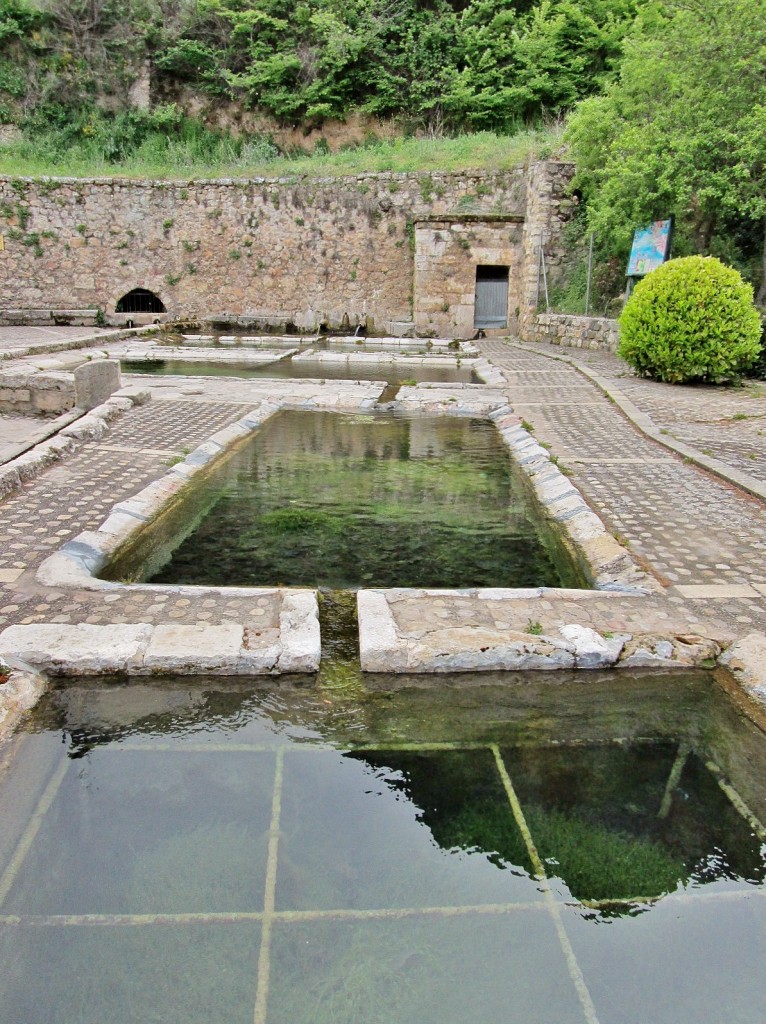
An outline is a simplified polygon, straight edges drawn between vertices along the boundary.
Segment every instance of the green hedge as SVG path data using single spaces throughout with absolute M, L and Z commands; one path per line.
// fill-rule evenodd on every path
M 648 275 L 636 287 L 620 317 L 620 342 L 618 353 L 642 375 L 671 383 L 696 382 L 721 382 L 736 378 L 754 364 L 760 353 L 760 318 L 754 305 L 751 285 L 745 283 L 737 271 L 724 265 L 714 257 L 693 256 L 669 261 Z

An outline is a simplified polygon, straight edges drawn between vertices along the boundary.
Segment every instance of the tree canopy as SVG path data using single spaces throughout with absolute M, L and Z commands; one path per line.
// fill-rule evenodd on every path
M 623 38 L 641 0 L 296 0 L 17 0 L 0 0 L 0 101 L 9 120 L 67 95 L 69 105 L 108 101 L 112 109 L 126 99 L 137 68 L 149 66 L 155 93 L 166 98 L 181 86 L 240 104 L 290 124 L 320 124 L 327 118 L 343 118 L 353 110 L 401 119 L 414 127 L 435 130 L 489 129 L 506 132 L 548 114 L 560 114 L 608 81 L 620 57 Z
M 667 0 L 643 9 L 625 45 L 619 75 L 600 95 L 583 100 L 571 118 L 567 137 L 577 164 L 577 183 L 588 204 L 590 227 L 596 231 L 602 248 L 626 254 L 634 227 L 674 214 L 677 225 L 677 252 L 711 253 L 742 267 L 763 249 L 763 228 L 766 221 L 766 0 Z

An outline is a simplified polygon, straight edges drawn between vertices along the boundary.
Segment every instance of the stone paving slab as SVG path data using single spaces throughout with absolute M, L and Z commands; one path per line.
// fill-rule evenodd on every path
M 234 588 L 243 605 L 239 622 L 160 623 L 58 624 L 49 623 L 8 626 L 0 635 L 0 656 L 13 665 L 27 666 L 55 675 L 132 674 L 205 674 L 254 675 L 316 672 L 321 658 L 317 600 L 315 592 L 279 589 L 265 590 Z M 201 604 L 221 588 L 185 588 L 184 593 L 191 596 L 190 603 Z
M 110 610 L 101 600 L 94 607 L 92 595 L 41 587 L 34 576 L 44 558 L 85 529 L 98 529 L 114 504 L 167 472 L 168 460 L 156 454 L 158 439 L 180 458 L 219 429 L 243 415 L 243 405 L 233 403 L 153 402 L 133 408 L 110 426 L 103 448 L 100 439 L 84 444 L 81 449 L 24 484 L 22 492 L 7 497 L 0 507 L 0 565 L 2 592 L 0 622 L 88 621 L 108 622 Z M 142 621 L 141 602 L 131 602 L 123 611 L 113 610 L 125 620 Z M 188 610 L 182 604 L 176 611 Z
M 42 418 L 38 416 L 27 416 L 19 414 L 0 414 L 0 463 L 5 463 L 15 458 L 30 448 L 56 434 L 82 413 L 71 411 L 52 418 Z
M 650 667 L 665 668 L 714 664 L 723 647 L 734 639 L 732 632 L 691 631 L 685 617 L 668 609 L 667 602 L 606 592 L 560 590 L 540 588 L 527 590 L 481 590 L 468 592 L 396 590 L 364 590 L 358 594 L 361 663 L 364 671 L 431 673 L 460 671 L 547 670 L 563 668 Z
M 75 451 L 83 444 L 103 436 L 110 430 L 110 424 L 122 414 L 135 406 L 143 404 L 149 398 L 148 393 L 131 387 L 117 392 L 104 402 L 84 414 L 79 410 L 59 416 L 52 426 L 59 428 L 52 435 L 50 429 L 40 436 L 40 442 L 31 447 L 25 444 L 21 445 L 21 452 L 4 462 L 0 470 L 0 496 L 12 493 L 37 476 L 50 466 Z
M 85 327 L 81 326 L 65 327 L 37 326 L 20 326 L 16 327 L 0 327 L 0 350 L 12 352 L 24 351 L 32 345 L 36 346 L 42 344 L 49 346 L 61 344 L 72 345 L 86 339 L 101 335 L 108 335 L 112 333 L 109 329 Z
M 766 381 L 745 381 L 743 386 L 673 385 L 638 377 L 630 367 L 614 353 L 565 349 L 543 344 L 524 345 L 528 350 L 566 361 L 599 382 L 606 392 L 619 402 L 631 405 L 645 420 L 645 427 L 658 439 L 674 439 L 687 446 L 681 453 L 701 457 L 701 463 L 718 472 L 725 471 L 727 467 L 766 485 Z M 737 480 L 752 492 L 748 480 Z
M 612 354 L 568 351 L 565 359 L 555 346 L 522 346 L 486 339 L 480 343 L 485 355 L 501 367 L 509 382 L 506 393 L 510 406 L 526 421 L 530 421 L 538 440 L 547 445 L 615 536 L 665 585 L 668 602 L 685 610 L 690 623 L 706 616 L 717 629 L 766 628 L 766 608 L 758 587 L 766 583 L 766 503 L 750 497 L 726 481 L 714 478 L 684 458 L 664 450 L 656 440 L 639 431 L 616 406 L 603 398 L 603 390 L 590 382 L 587 411 L 550 401 L 526 405 L 537 374 L 552 366 L 562 394 L 568 391 L 567 378 L 579 393 L 585 381 L 573 363 L 609 372 L 619 386 L 627 369 Z M 661 385 L 664 402 L 677 405 L 688 402 L 701 414 L 710 397 L 696 388 Z M 741 394 L 740 389 L 724 389 L 719 399 L 729 409 L 745 406 L 752 410 L 754 400 Z M 687 597 L 678 587 L 723 585 L 744 588 L 736 591 L 709 591 L 709 599 Z M 638 388 L 648 386 L 656 396 L 656 383 L 630 377 Z

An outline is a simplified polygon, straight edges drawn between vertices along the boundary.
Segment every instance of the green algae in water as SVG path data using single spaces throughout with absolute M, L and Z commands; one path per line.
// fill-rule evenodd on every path
M 317 681 L 317 689 L 326 698 L 341 702 L 362 698 L 367 694 L 359 656 L 356 594 L 350 591 L 324 590 L 318 592 L 322 655 Z
M 583 586 L 584 579 L 541 519 L 493 424 L 483 420 L 442 417 L 399 417 L 385 414 L 348 416 L 326 413 L 284 413 L 271 420 L 252 442 L 211 474 L 188 501 L 210 511 L 169 557 L 170 540 L 152 542 L 151 531 L 147 531 L 144 579 L 162 583 L 322 586 L 337 589 L 361 587 L 466 587 Z M 107 570 L 107 578 L 123 578 L 130 572 L 126 556 Z
M 655 898 L 715 875 L 717 879 L 743 877 L 761 881 L 765 874 L 760 841 L 737 813 L 695 753 L 681 753 L 683 767 L 675 785 L 671 785 L 678 747 L 670 743 L 638 743 L 630 745 L 562 750 L 505 749 L 505 761 L 514 778 L 530 832 L 548 873 L 561 879 L 575 898 L 586 901 L 609 901 Z

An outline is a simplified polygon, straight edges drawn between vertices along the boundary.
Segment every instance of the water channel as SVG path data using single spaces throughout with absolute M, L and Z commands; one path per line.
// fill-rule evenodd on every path
M 188 336 L 165 334 L 159 346 L 173 347 L 167 358 L 152 354 L 151 358 L 141 359 L 131 356 L 122 360 L 122 370 L 126 373 L 165 376 L 228 376 L 257 379 L 303 379 L 384 381 L 393 385 L 406 382 L 463 383 L 479 383 L 480 379 L 470 365 L 462 361 L 461 354 L 446 348 L 432 350 L 427 342 L 403 342 L 396 346 L 360 338 L 279 338 L 238 336 Z M 245 359 L 246 353 L 273 352 L 273 358 L 260 362 Z M 232 359 L 232 352 L 242 353 L 242 361 Z M 196 357 L 183 358 L 183 349 Z M 200 358 L 200 352 L 211 354 L 209 359 Z M 280 349 L 290 349 L 290 354 L 280 354 Z M 321 358 L 331 352 L 333 359 Z

